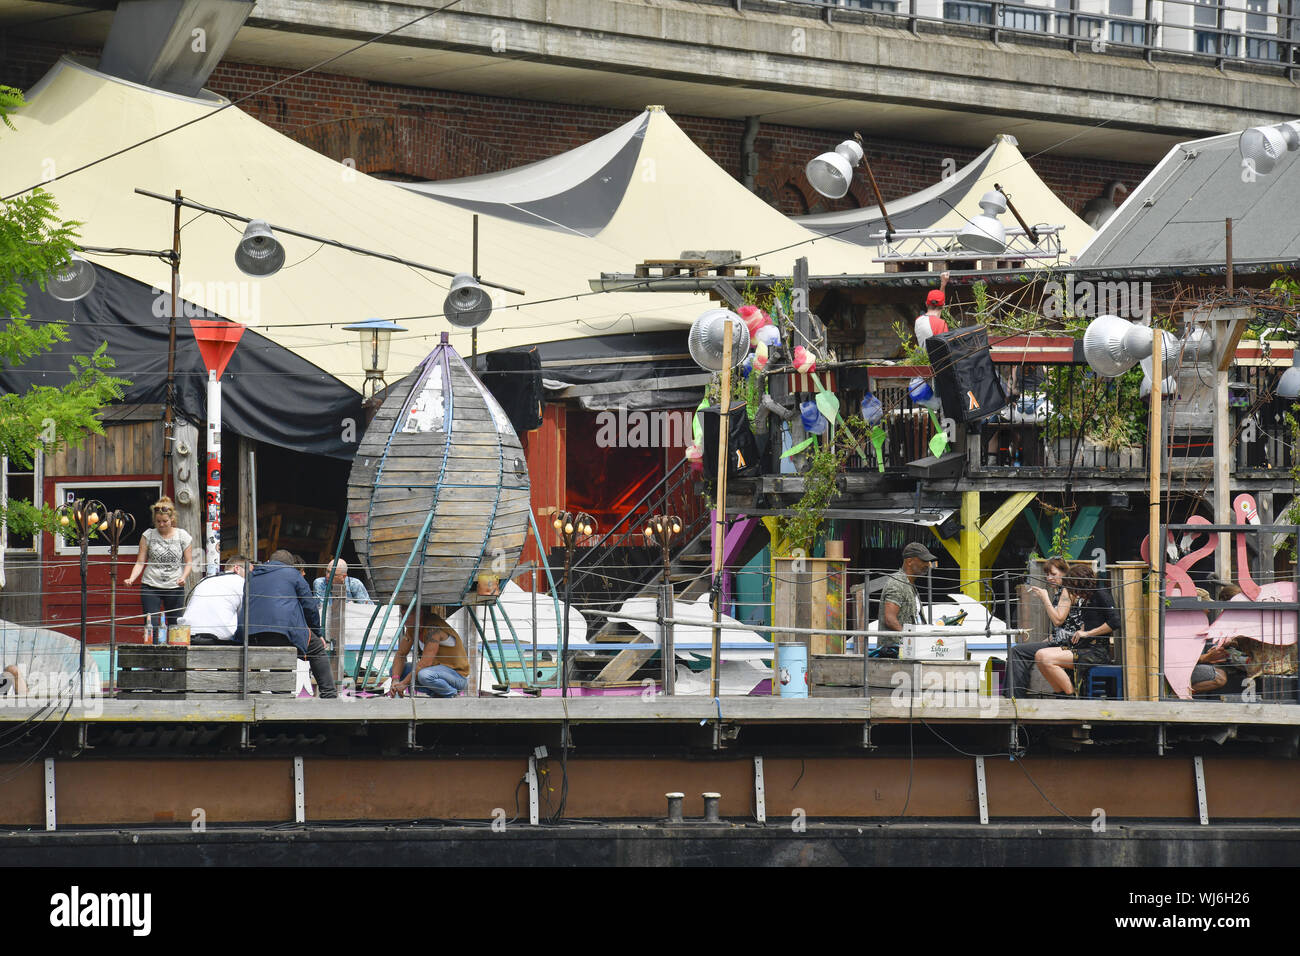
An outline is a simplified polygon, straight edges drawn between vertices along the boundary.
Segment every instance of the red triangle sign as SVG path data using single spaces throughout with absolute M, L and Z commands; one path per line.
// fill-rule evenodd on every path
M 245 330 L 244 326 L 235 322 L 216 320 L 190 319 L 190 321 L 199 350 L 207 368 L 216 373 L 216 378 L 220 378 Z

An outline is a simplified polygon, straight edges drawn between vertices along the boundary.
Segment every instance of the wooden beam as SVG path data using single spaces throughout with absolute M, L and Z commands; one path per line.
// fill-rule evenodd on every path
M 1009 529 L 1019 515 L 1037 496 L 1037 492 L 1029 491 L 1022 491 L 1013 494 L 1003 502 L 981 526 L 981 532 L 988 543 Z
M 976 600 L 981 599 L 981 538 L 979 522 L 980 518 L 980 493 L 976 491 L 963 492 L 961 510 L 962 529 L 960 539 L 960 555 L 959 560 L 960 590 Z

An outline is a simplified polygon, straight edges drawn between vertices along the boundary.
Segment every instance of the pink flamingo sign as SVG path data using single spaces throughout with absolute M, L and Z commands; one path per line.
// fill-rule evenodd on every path
M 1163 639 L 1164 676 L 1177 696 L 1184 699 L 1191 699 L 1190 680 L 1191 674 L 1201 653 L 1209 620 L 1205 612 L 1196 610 L 1170 610 L 1165 615 Z M 1196 597 L 1196 586 L 1189 573 L 1191 568 L 1203 558 L 1212 553 L 1217 545 L 1217 533 L 1206 533 L 1206 543 L 1174 563 L 1166 565 L 1166 597 Z M 1141 543 L 1140 553 L 1143 560 L 1150 563 L 1150 536 Z M 1210 521 L 1199 515 L 1192 515 L 1188 523 L 1194 525 L 1209 525 Z M 1173 542 L 1173 533 L 1169 532 L 1168 540 Z

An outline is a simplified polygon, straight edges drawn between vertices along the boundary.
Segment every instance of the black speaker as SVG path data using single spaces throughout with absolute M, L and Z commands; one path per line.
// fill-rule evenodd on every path
M 728 446 L 728 477 L 740 478 L 757 476 L 760 472 L 760 456 L 748 416 L 746 402 L 734 402 L 729 411 Z M 719 406 L 710 406 L 702 410 L 704 470 L 706 475 L 716 476 L 718 464 L 718 439 L 721 411 Z M 773 428 L 779 427 L 779 421 L 773 421 Z
M 480 379 L 505 412 L 517 434 L 521 436 L 528 431 L 540 428 L 543 422 L 542 410 L 543 392 L 541 362 L 536 345 L 525 348 L 492 352 L 486 354 L 486 371 L 480 375 Z
M 929 337 L 926 344 L 932 367 L 935 389 L 941 401 L 944 415 L 960 423 L 981 421 L 997 413 L 1007 404 L 1007 397 L 992 362 L 986 327 L 981 326 L 956 329 Z

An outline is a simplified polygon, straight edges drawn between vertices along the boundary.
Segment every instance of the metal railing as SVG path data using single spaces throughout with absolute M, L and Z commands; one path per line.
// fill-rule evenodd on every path
M 688 460 L 683 457 L 658 483 L 629 508 L 597 542 L 574 559 L 572 573 L 575 594 L 590 587 L 598 577 L 605 586 L 600 589 L 609 596 L 626 595 L 651 578 L 658 569 L 658 548 L 647 548 L 643 535 L 646 519 L 655 514 L 675 514 L 683 519 L 683 532 L 676 537 L 677 551 L 691 542 L 707 524 L 709 513 L 693 490 L 695 479 Z M 642 552 L 654 558 L 643 563 L 626 560 L 629 554 Z
M 1104 6 L 1084 0 L 1042 0 L 1038 3 L 1017 3 L 998 0 L 774 0 L 792 6 L 816 7 L 829 22 L 839 13 L 863 15 L 873 21 L 891 21 L 914 32 L 922 22 L 965 32 L 985 33 L 993 43 L 1007 35 L 1063 42 L 1071 50 L 1126 56 L 1201 59 L 1220 67 L 1231 61 L 1278 68 L 1290 77 L 1300 65 L 1300 0 L 1247 0 L 1239 5 L 1191 0 L 1112 0 Z M 732 0 L 743 11 L 743 0 Z

